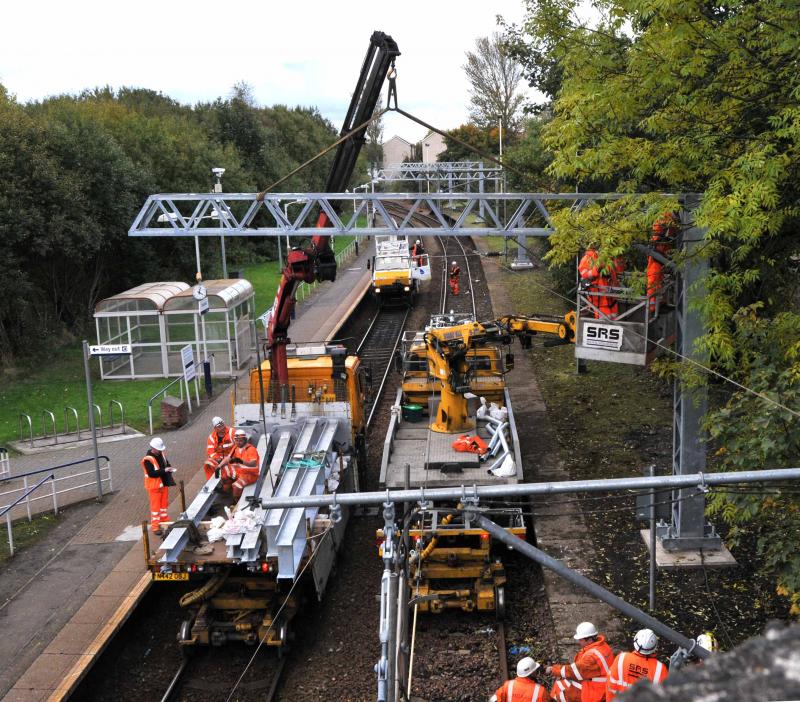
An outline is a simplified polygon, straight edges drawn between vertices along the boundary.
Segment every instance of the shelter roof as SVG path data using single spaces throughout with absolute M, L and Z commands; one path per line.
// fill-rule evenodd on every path
M 206 288 L 210 310 L 220 310 L 231 309 L 246 300 L 254 296 L 254 289 L 251 283 L 244 279 L 221 279 L 204 281 L 202 285 Z M 187 288 L 174 296 L 164 304 L 164 312 L 184 312 L 197 310 L 197 302 L 192 295 L 192 290 Z
M 123 292 L 99 301 L 95 307 L 95 315 L 101 316 L 105 313 L 110 313 L 128 310 L 148 310 L 161 313 L 166 302 L 173 297 L 189 289 L 189 285 L 184 282 L 172 282 L 153 282 L 140 285 Z

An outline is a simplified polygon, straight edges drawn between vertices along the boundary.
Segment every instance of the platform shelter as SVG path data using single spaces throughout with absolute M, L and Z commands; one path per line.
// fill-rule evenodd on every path
M 230 377 L 247 364 L 254 351 L 255 333 L 254 290 L 249 281 L 242 279 L 204 280 L 208 303 L 208 310 L 201 314 L 199 301 L 193 296 L 193 289 L 183 282 L 158 282 L 144 284 L 100 301 L 94 309 L 98 344 L 130 344 L 132 353 L 128 356 L 100 357 L 101 377 L 105 379 L 138 379 L 180 376 L 183 371 L 181 348 L 192 345 L 196 364 L 208 359 L 213 376 Z

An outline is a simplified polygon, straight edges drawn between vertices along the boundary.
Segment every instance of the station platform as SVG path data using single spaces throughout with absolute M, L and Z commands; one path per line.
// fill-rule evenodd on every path
M 369 239 L 361 242 L 359 254 L 340 268 L 335 281 L 318 284 L 312 296 L 298 305 L 296 318 L 290 326 L 289 335 L 293 343 L 329 341 L 335 338 L 339 330 L 370 288 L 372 271 L 367 264 L 374 255 L 374 239 Z
M 47 557 L 40 563 L 0 572 L 0 590 L 6 594 L 0 608 L 5 635 L 0 638 L 0 699 L 10 702 L 58 701 L 67 698 L 151 586 L 150 574 L 145 570 L 141 524 L 150 514 L 139 461 L 148 448 L 150 437 L 139 435 L 101 446 L 100 453 L 108 456 L 112 465 L 114 493 L 106 496 L 101 504 L 93 501 L 95 486 L 76 492 L 70 502 L 79 502 L 82 522 L 76 525 L 69 537 L 60 541 L 57 534 L 45 537 L 41 546 Z M 370 287 L 371 270 L 366 266 L 374 251 L 373 241 L 364 241 L 359 254 L 343 265 L 335 282 L 320 284 L 309 298 L 298 304 L 296 317 L 289 330 L 293 342 L 331 341 Z M 230 392 L 225 391 L 199 412 L 195 411 L 190 424 L 176 431 L 157 432 L 165 441 L 170 462 L 177 468 L 176 479 L 184 481 L 188 501 L 205 481 L 201 467 L 212 416 L 229 417 L 231 410 Z M 12 475 L 90 457 L 92 447 L 80 446 L 12 458 Z M 180 511 L 179 490 L 170 490 L 169 516 L 176 519 Z M 237 381 L 237 392 L 245 392 L 250 373 L 244 372 Z M 157 549 L 158 539 L 151 538 L 151 551 Z

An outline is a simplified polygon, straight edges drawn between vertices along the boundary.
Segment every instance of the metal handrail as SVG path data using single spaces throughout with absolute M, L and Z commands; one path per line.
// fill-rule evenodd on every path
M 155 399 L 161 395 L 165 395 L 167 390 L 176 383 L 180 383 L 180 399 L 183 399 L 183 384 L 184 377 L 181 375 L 171 381 L 165 386 L 158 391 L 149 399 L 147 404 L 148 408 L 149 430 L 150 435 L 154 435 L 153 427 L 152 404 Z
M 33 434 L 32 421 L 30 415 L 23 413 L 19 413 L 18 426 L 20 441 L 21 443 L 23 440 L 22 421 L 23 417 L 27 419 L 29 430 L 30 442 L 30 446 L 33 447 Z
M 109 414 L 110 424 L 109 428 L 111 432 L 113 432 L 114 426 L 114 407 L 115 405 L 119 407 L 121 418 L 120 424 L 121 426 L 121 433 L 125 433 L 125 417 L 124 408 L 121 402 L 113 399 L 109 401 L 109 408 L 108 412 Z
M 100 436 L 104 435 L 103 423 L 102 418 L 102 410 L 98 404 L 93 404 L 93 411 L 97 412 L 98 420 L 96 423 L 96 427 L 100 432 Z
M 27 500 L 30 494 L 36 490 L 48 480 L 53 480 L 54 513 L 58 514 L 57 504 L 55 496 L 55 473 L 51 473 L 50 475 L 43 478 L 33 486 L 29 488 L 12 503 L 5 508 L 0 513 L 1 519 L 4 515 L 6 519 L 9 545 L 10 556 L 14 556 L 13 533 L 10 511 L 15 507 L 23 500 Z
M 44 473 L 50 471 L 56 471 L 84 463 L 89 462 L 94 462 L 94 457 L 84 458 L 55 466 L 39 469 L 16 475 L 4 477 L 0 478 L 0 484 L 6 482 Z M 98 460 L 103 460 L 110 464 L 109 456 L 104 455 L 98 456 Z
M 43 409 L 41 415 L 42 435 L 43 439 L 48 437 L 47 428 L 45 422 L 46 415 L 49 415 L 52 423 L 53 431 L 54 444 L 57 444 L 57 428 L 54 413 L 48 410 Z
M 76 427 L 77 439 L 80 440 L 80 431 L 79 418 L 78 414 L 77 409 L 71 406 L 65 406 L 64 411 L 64 418 L 65 434 L 70 434 L 69 429 L 68 414 L 70 410 L 75 418 Z

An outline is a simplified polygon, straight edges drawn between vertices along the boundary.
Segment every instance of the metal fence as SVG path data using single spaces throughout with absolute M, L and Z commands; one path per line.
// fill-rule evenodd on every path
M 4 448 L 0 447 L 0 478 L 10 475 L 10 462 L 7 450 Z
M 5 517 L 7 525 L 10 551 L 13 556 L 12 518 L 13 512 L 17 508 L 17 519 L 26 515 L 29 522 L 35 513 L 45 512 L 50 507 L 39 509 L 39 502 L 43 500 L 52 501 L 53 512 L 57 515 L 59 508 L 59 496 L 97 485 L 94 463 L 94 456 L 48 468 L 44 468 L 14 476 L 6 475 L 0 479 L 0 489 L 5 489 L 0 494 L 0 518 Z M 105 494 L 113 491 L 112 468 L 110 459 L 106 456 L 98 456 L 101 462 L 100 473 L 100 493 Z M 93 464 L 89 470 L 63 474 L 68 468 L 89 463 Z M 33 494 L 51 480 L 51 490 L 43 494 Z M 36 480 L 35 476 L 44 476 L 31 486 L 30 480 Z M 102 490 L 104 482 L 108 489 Z

